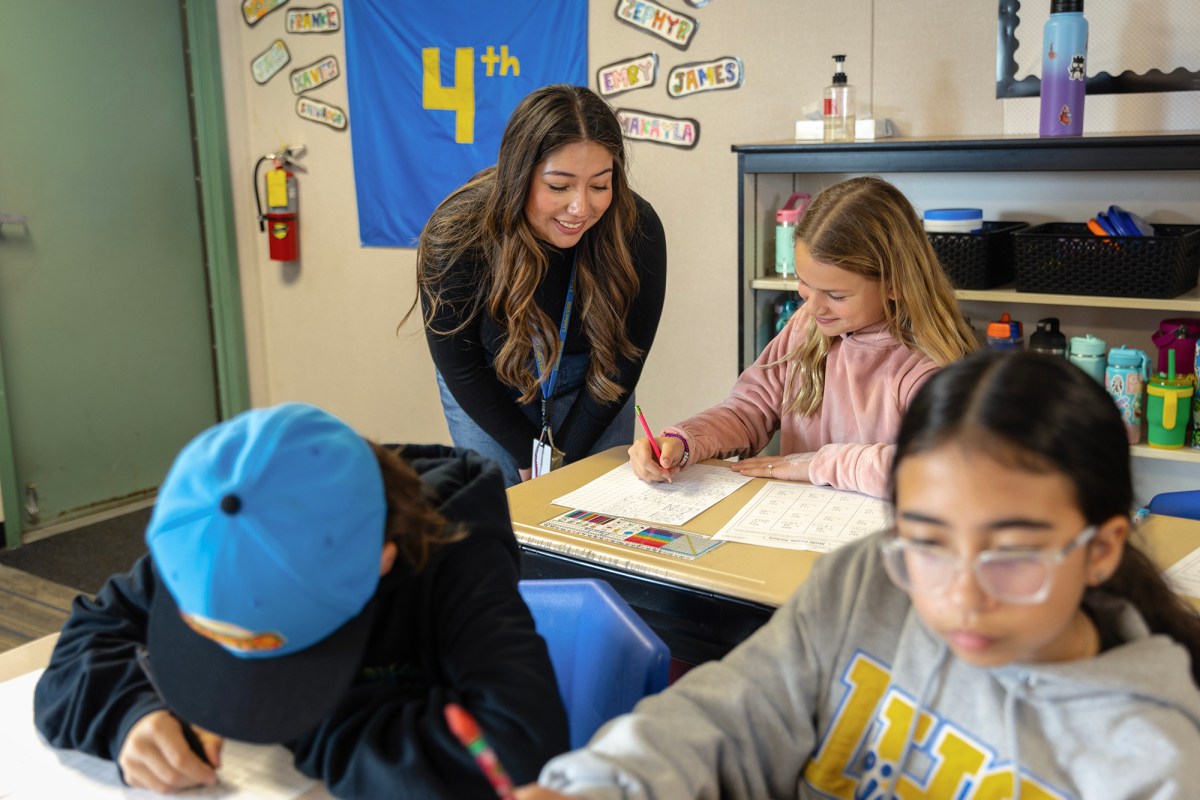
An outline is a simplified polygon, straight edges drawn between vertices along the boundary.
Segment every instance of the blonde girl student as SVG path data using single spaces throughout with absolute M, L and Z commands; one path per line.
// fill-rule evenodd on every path
M 658 441 L 663 457 L 656 459 L 648 440 L 638 439 L 629 450 L 634 473 L 646 481 L 663 481 L 690 463 L 709 458 L 743 457 L 731 467 L 750 476 L 809 482 L 884 496 L 892 442 L 902 415 L 916 391 L 934 371 L 976 349 L 977 344 L 912 205 L 895 186 L 871 176 L 851 179 L 826 188 L 813 200 L 797 228 L 795 250 L 802 308 L 739 378 L 726 401 L 663 431 Z M 782 457 L 755 457 L 779 431 Z
M 1014 798 L 1025 799 L 1195 798 L 1200 778 L 1200 615 L 1167 585 L 1155 564 L 1130 540 L 1132 493 L 1129 451 L 1119 413 L 1099 383 L 1062 359 L 1043 354 L 986 352 L 942 369 L 918 393 L 899 430 L 892 474 L 894 526 L 819 558 L 809 578 L 766 625 L 720 661 L 702 665 L 602 729 L 586 748 L 551 760 L 521 800 L 567 796 L 587 798 Z

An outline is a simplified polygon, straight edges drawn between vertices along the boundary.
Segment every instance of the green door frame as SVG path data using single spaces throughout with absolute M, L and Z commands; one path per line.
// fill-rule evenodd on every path
M 216 7 L 211 0 L 179 0 L 186 41 L 180 43 L 187 53 L 200 200 L 210 296 L 219 410 L 220 418 L 226 419 L 249 408 L 249 388 L 232 197 Z M 2 495 L 6 546 L 13 549 L 21 545 L 23 526 L 22 498 L 16 472 L 14 446 L 2 363 L 0 359 L 0 491 Z

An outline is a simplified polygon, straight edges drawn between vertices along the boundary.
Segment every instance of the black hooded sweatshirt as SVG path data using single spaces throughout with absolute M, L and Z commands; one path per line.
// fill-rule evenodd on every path
M 548 652 L 517 589 L 519 557 L 499 469 L 470 452 L 433 445 L 407 445 L 397 450 L 422 478 L 428 498 L 443 516 L 466 527 L 468 537 L 438 550 L 418 575 L 401 560 L 381 579 L 375 596 L 379 608 L 356 682 L 330 715 L 299 739 L 286 743 L 300 772 L 323 781 L 331 793 L 341 798 L 487 798 L 496 796 L 470 755 L 444 722 L 444 704 L 455 701 L 473 714 L 496 754 L 517 785 L 534 780 L 545 760 L 568 749 L 568 728 Z M 136 647 L 145 644 L 149 607 L 156 591 L 163 591 L 147 554 L 127 574 L 111 577 L 94 599 L 78 596 L 35 695 L 35 724 L 52 745 L 115 760 L 131 727 L 147 713 L 166 707 L 136 664 Z

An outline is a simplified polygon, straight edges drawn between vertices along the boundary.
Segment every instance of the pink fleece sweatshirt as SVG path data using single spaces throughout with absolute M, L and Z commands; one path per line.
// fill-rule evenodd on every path
M 689 444 L 692 464 L 707 458 L 750 457 L 759 453 L 777 430 L 781 432 L 781 454 L 816 452 L 809 466 L 810 482 L 885 497 L 895 438 L 904 412 L 918 388 L 939 368 L 933 360 L 895 340 L 882 324 L 834 339 L 827 360 L 823 401 L 815 416 L 805 417 L 783 411 L 788 364 L 765 367 L 801 344 L 804 334 L 801 314 L 767 345 L 755 363 L 743 372 L 725 401 L 666 430 L 682 434 Z

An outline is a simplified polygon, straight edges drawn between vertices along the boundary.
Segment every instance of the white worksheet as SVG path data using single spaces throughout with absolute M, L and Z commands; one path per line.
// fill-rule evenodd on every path
M 712 538 L 782 548 L 827 552 L 841 545 L 884 528 L 889 524 L 888 505 L 883 501 L 854 492 L 800 483 L 772 482 L 767 484 Z
M 1165 571 L 1165 577 L 1176 591 L 1186 596 L 1200 598 L 1200 549 L 1196 549 Z
M 162 800 L 163 796 L 150 791 L 131 788 L 122 783 L 115 763 L 78 752 L 51 747 L 36 730 L 33 720 L 33 692 L 42 670 L 38 670 L 0 684 L 0 745 L 4 766 L 0 771 L 0 797 L 4 800 L 57 800 L 62 798 Z M 222 765 L 218 770 L 219 782 L 216 786 L 191 789 L 170 796 L 187 799 L 199 798 L 292 800 L 316 784 L 293 767 L 291 754 L 280 745 L 255 745 L 227 740 L 222 751 Z
M 552 501 L 554 505 L 669 525 L 680 525 L 729 495 L 752 479 L 734 472 L 726 466 L 693 465 L 675 474 L 672 483 L 647 483 L 633 475 L 631 464 L 627 462 L 583 486 Z

